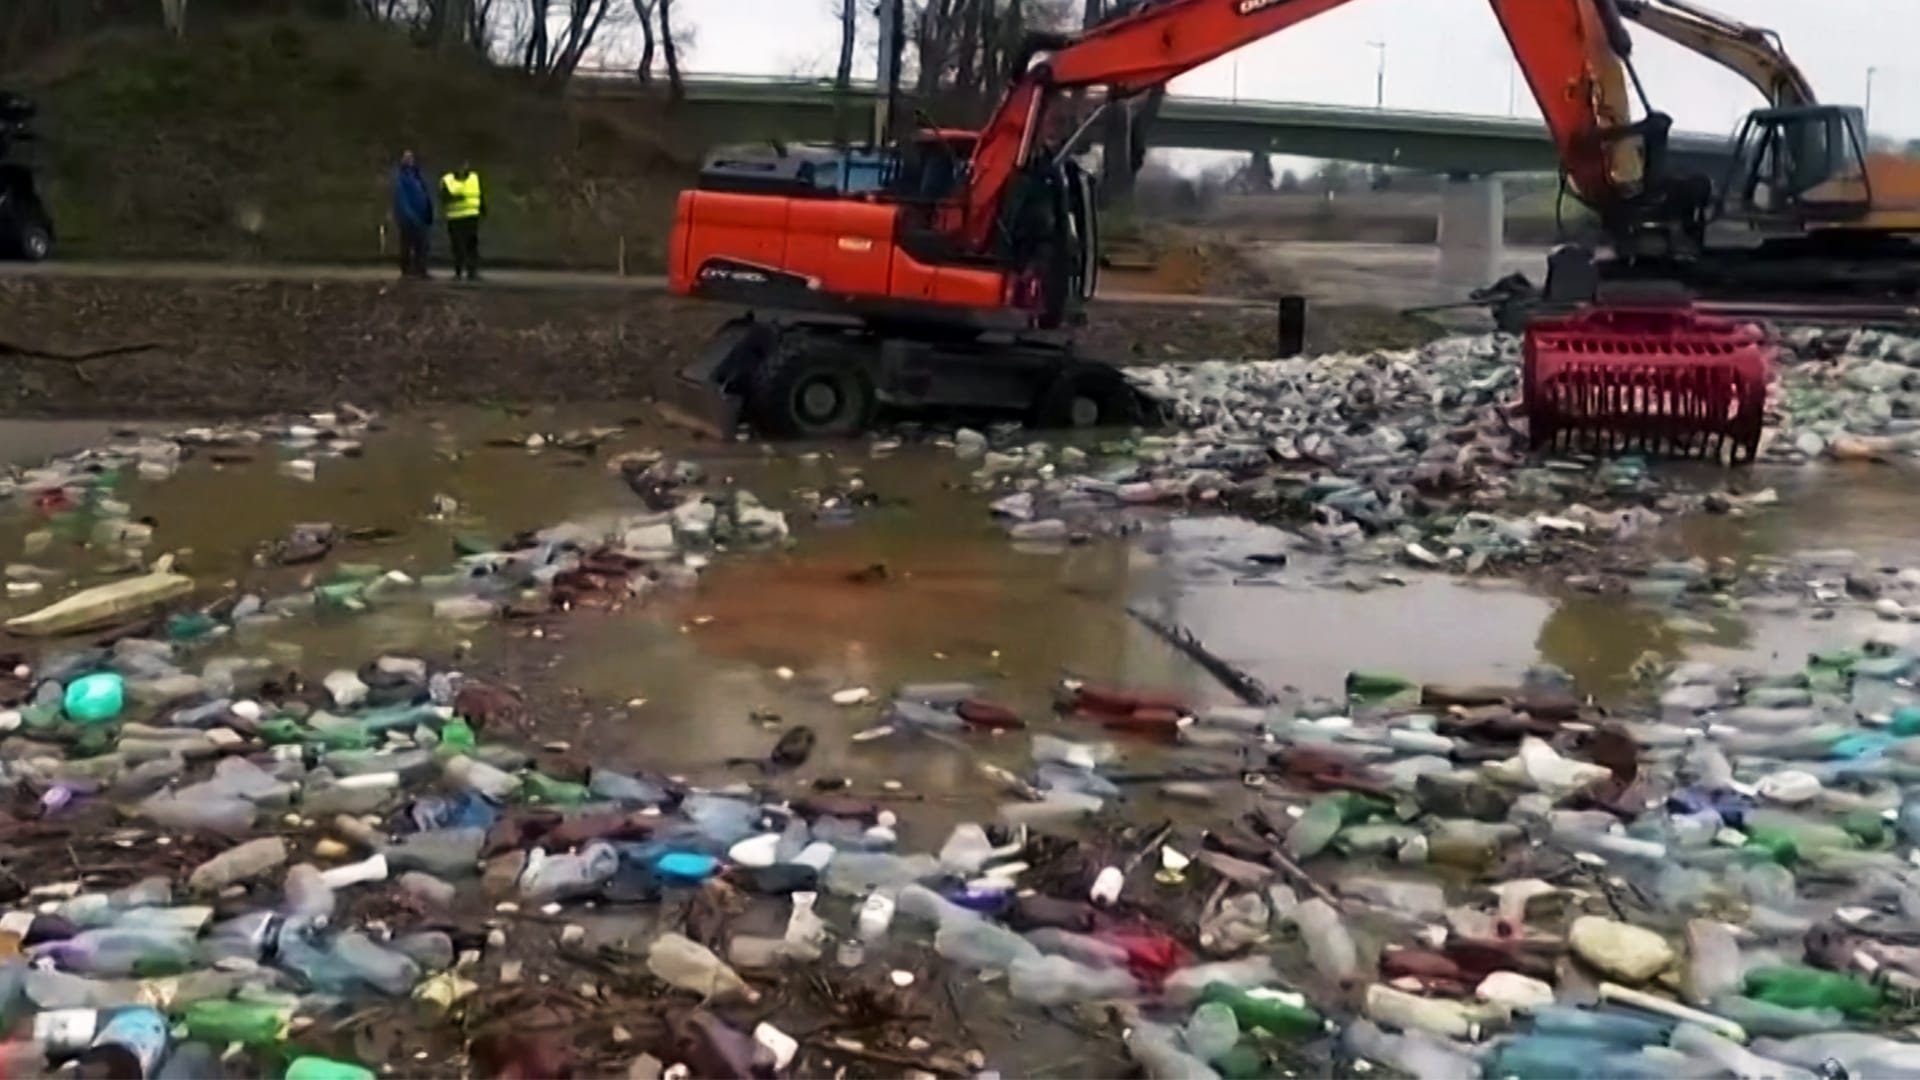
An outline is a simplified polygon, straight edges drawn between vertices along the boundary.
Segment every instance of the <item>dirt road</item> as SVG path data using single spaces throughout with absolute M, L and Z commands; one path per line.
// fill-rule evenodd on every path
M 364 265 L 281 263 L 226 263 L 183 261 L 55 261 L 43 263 L 0 262 L 0 278 L 68 278 L 92 280 L 159 280 L 220 283 L 350 283 L 377 285 L 402 284 L 386 264 Z M 577 271 L 504 268 L 487 271 L 482 285 L 499 288 L 562 290 L 595 290 L 664 293 L 667 287 L 666 275 L 598 273 Z M 1272 301 L 1249 297 L 1154 293 L 1122 289 L 1102 289 L 1098 299 L 1115 304 L 1188 307 L 1265 307 Z M 427 285 L 467 288 L 442 274 Z
M 670 297 L 657 279 L 505 270 L 479 285 L 397 282 L 385 267 L 57 264 L 0 271 L 0 362 L 18 373 L 0 382 L 0 416 L 210 417 L 326 407 L 343 400 L 382 410 L 453 402 L 528 403 L 638 399 L 654 394 L 659 380 L 697 353 L 731 309 Z M 1235 301 L 1109 295 L 1097 301 L 1075 343 L 1085 354 L 1118 363 L 1271 355 L 1275 340 L 1272 308 Z M 1308 344 L 1316 349 L 1414 343 L 1432 336 L 1431 325 L 1371 310 L 1329 309 L 1314 316 Z

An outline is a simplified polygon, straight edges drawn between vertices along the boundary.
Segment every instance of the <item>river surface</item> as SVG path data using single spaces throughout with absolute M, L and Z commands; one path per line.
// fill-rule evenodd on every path
M 164 481 L 123 477 L 117 491 L 155 530 L 149 556 L 173 550 L 207 599 L 240 588 L 282 591 L 300 586 L 316 568 L 264 568 L 255 555 L 299 521 L 392 531 L 388 542 L 342 545 L 328 561 L 370 562 L 418 576 L 447 568 L 456 536 L 500 538 L 573 519 L 640 511 L 639 500 L 605 462 L 624 449 L 659 449 L 688 458 L 789 513 L 795 543 L 785 552 L 717 553 L 698 589 L 545 623 L 465 627 L 435 622 L 425 602 L 289 620 L 236 648 L 299 663 L 311 677 L 385 651 L 474 652 L 533 691 L 541 738 L 565 738 L 589 760 L 718 782 L 742 776 L 726 759 L 764 755 L 781 724 L 807 723 L 821 735 L 806 776 L 850 776 L 858 789 L 897 799 L 906 848 L 936 848 L 953 821 L 987 817 L 1001 797 L 975 766 L 978 759 L 1023 771 L 1030 742 L 1018 734 L 954 745 L 905 737 L 851 739 L 881 718 L 880 704 L 835 707 L 833 691 L 923 680 L 974 680 L 1045 732 L 1099 739 L 1098 728 L 1052 717 L 1048 700 L 1063 676 L 1176 691 L 1199 703 L 1231 700 L 1213 679 L 1126 613 L 1131 604 L 1158 610 L 1267 685 L 1336 696 L 1349 669 L 1369 669 L 1459 683 L 1511 683 L 1536 662 L 1559 665 L 1605 702 L 1629 699 L 1647 659 L 1695 658 L 1797 668 L 1810 648 L 1854 643 L 1873 616 L 1857 609 L 1817 622 L 1805 610 L 1725 612 L 1692 622 L 1633 600 L 1531 584 L 1399 571 L 1406 584 L 1350 588 L 1338 566 L 1297 552 L 1278 569 L 1248 557 L 1288 550 L 1284 533 L 1227 517 L 1152 514 L 1127 538 L 1036 551 L 1011 544 L 993 524 L 964 464 L 934 445 L 878 453 L 866 442 L 824 447 L 693 444 L 655 423 L 631 424 L 592 454 L 514 446 L 533 434 L 627 421 L 641 406 L 525 413 L 474 410 L 393 419 L 354 457 L 320 459 L 312 482 L 282 475 L 288 451 L 266 443 L 217 466 L 202 451 Z M 1660 540 L 1667 553 L 1745 562 L 1808 548 L 1851 547 L 1888 565 L 1920 565 L 1920 489 L 1906 473 L 1863 466 L 1786 472 L 1758 478 L 1779 488 L 1781 505 L 1746 518 L 1702 517 L 1679 523 Z M 3 558 L 70 574 L 37 596 L 0 599 L 0 615 L 30 610 L 100 576 L 103 553 L 62 544 L 27 560 L 22 539 L 41 523 L 17 505 L 0 516 Z M 1005 1030 L 978 1033 L 995 1061 L 1022 1060 L 1033 1075 L 1122 1068 L 1122 1061 L 1086 1058 L 1072 1029 L 1035 1035 L 1009 1020 Z M 26 464 L 108 437 L 112 423 L 0 424 L 0 453 Z M 1226 813 L 1251 796 L 1224 755 L 1208 802 L 1170 801 L 1143 784 L 1129 800 L 1138 820 Z M 814 494 L 855 487 L 878 498 L 846 519 L 813 513 Z M 1126 766 L 1150 771 L 1166 759 L 1156 748 L 1126 744 Z M 631 915 L 594 932 L 635 933 Z M 453 514 L 436 513 L 436 495 L 458 504 Z
M 1856 640 L 1865 612 L 1826 621 L 1729 609 L 1696 626 L 1628 598 L 1403 570 L 1405 586 L 1338 587 L 1338 568 L 1297 552 L 1284 569 L 1257 565 L 1247 556 L 1287 550 L 1285 534 L 1228 517 L 1153 515 L 1130 538 L 1035 551 L 1010 543 L 992 523 L 964 465 L 938 446 L 911 446 L 878 455 L 865 442 L 822 447 L 696 444 L 657 424 L 630 425 L 593 455 L 503 446 L 532 434 L 621 422 L 644 409 L 618 407 L 523 414 L 474 410 L 392 420 L 355 458 L 322 458 L 310 483 L 283 476 L 278 463 L 291 452 L 263 443 L 246 463 L 210 464 L 204 452 L 162 482 L 125 478 L 118 491 L 155 530 L 149 554 L 175 550 L 209 595 L 238 586 L 292 587 L 309 571 L 259 568 L 254 556 L 298 521 L 392 530 L 387 543 L 342 545 L 333 561 L 373 562 L 417 576 L 446 569 L 455 536 L 500 538 L 574 519 L 641 509 L 606 459 L 623 450 L 649 448 L 685 455 L 789 514 L 796 543 L 785 553 L 719 554 L 697 590 L 565 621 L 554 681 L 603 704 L 639 701 L 651 757 L 694 763 L 761 748 L 767 735 L 743 716 L 762 705 L 836 730 L 873 716 L 823 704 L 831 690 L 920 680 L 981 679 L 999 696 L 1038 710 L 1062 675 L 1177 690 L 1199 701 L 1227 700 L 1212 679 L 1125 613 L 1131 603 L 1160 611 L 1267 685 L 1337 695 L 1349 669 L 1389 670 L 1422 680 L 1510 682 L 1537 661 L 1561 666 L 1603 701 L 1624 698 L 1645 655 L 1797 665 L 1807 649 Z M 1809 548 L 1850 547 L 1890 565 L 1920 565 L 1920 486 L 1901 471 L 1865 466 L 1779 473 L 1780 506 L 1746 518 L 1700 517 L 1681 522 L 1663 539 L 1669 554 L 1744 561 Z M 356 616 L 291 620 L 273 632 L 277 649 L 298 649 L 307 666 L 358 663 L 381 649 L 498 648 L 513 636 L 436 624 L 422 602 Z M 20 462 L 103 439 L 111 423 L 0 424 L 0 450 Z M 809 494 L 858 484 L 879 501 L 837 524 L 808 510 Z M 33 561 L 90 580 L 97 553 L 59 546 Z M 15 558 L 34 519 L 16 511 L 0 521 L 0 549 Z M 0 600 L 5 615 L 32 609 L 63 593 L 58 582 L 38 596 Z M 857 585 L 849 575 L 884 566 L 884 580 Z M 436 495 L 458 502 L 452 516 L 433 513 Z

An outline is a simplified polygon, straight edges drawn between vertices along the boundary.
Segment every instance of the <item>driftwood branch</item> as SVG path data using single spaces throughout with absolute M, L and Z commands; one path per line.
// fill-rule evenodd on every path
M 71 351 L 28 346 L 0 339 L 0 357 L 13 357 L 29 360 L 38 360 L 78 364 L 89 360 L 148 351 L 163 347 L 163 342 L 147 342 L 110 346 L 96 349 Z
M 1131 616 L 1188 657 L 1217 680 L 1246 706 L 1265 706 L 1276 704 L 1280 699 L 1258 679 L 1213 653 L 1191 631 L 1132 606 L 1127 609 Z

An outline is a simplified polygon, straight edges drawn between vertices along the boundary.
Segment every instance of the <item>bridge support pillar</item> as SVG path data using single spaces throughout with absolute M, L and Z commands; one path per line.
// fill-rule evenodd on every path
M 1501 178 L 1451 174 L 1443 181 L 1437 236 L 1439 251 L 1437 278 L 1441 285 L 1462 289 L 1479 288 L 1497 279 L 1504 254 L 1504 192 Z

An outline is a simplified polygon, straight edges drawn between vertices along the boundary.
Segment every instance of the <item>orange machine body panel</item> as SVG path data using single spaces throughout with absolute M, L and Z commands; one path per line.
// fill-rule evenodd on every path
M 983 265 L 947 265 L 917 259 L 897 241 L 897 205 L 869 198 L 811 197 L 695 190 L 680 193 L 669 253 L 669 289 L 680 295 L 728 294 L 747 302 L 760 287 L 768 305 L 856 311 L 896 304 L 932 305 L 962 309 L 1004 310 L 1013 299 L 1007 270 Z

